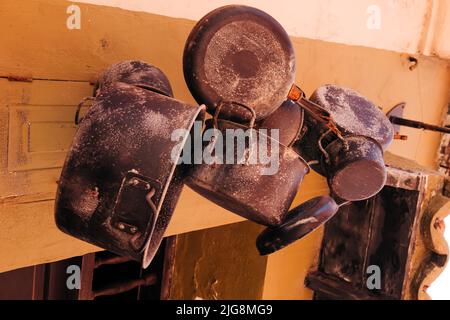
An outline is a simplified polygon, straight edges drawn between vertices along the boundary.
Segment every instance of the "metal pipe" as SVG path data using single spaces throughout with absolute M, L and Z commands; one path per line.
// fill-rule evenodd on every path
M 421 129 L 439 132 L 444 133 L 450 133 L 450 128 L 446 126 L 445 127 L 433 125 L 413 120 L 412 120 L 401 118 L 394 116 L 390 116 L 389 119 L 393 124 L 410 127 L 412 128 Z

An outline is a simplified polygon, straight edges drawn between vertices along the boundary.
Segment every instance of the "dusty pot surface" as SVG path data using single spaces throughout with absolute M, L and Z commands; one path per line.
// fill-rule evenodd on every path
M 330 113 L 338 127 L 346 134 L 365 136 L 369 137 L 377 141 L 381 145 L 384 151 L 390 145 L 393 139 L 393 127 L 386 115 L 371 101 L 356 91 L 351 89 L 333 85 L 326 85 L 317 89 L 310 98 L 311 101 L 319 105 Z
M 169 81 L 165 74 L 158 68 L 145 62 L 137 60 L 130 60 L 126 61 L 122 61 L 111 66 L 104 71 L 100 76 L 97 82 L 97 86 L 100 90 L 106 86 L 117 82 L 121 82 L 145 88 L 168 96 L 173 97 L 172 89 Z
M 264 118 L 277 109 L 287 97 L 295 76 L 295 57 L 293 47 L 287 33 L 277 21 L 265 12 L 251 7 L 239 5 L 229 5 L 214 10 L 201 19 L 192 30 L 186 42 L 183 61 L 185 79 L 190 90 L 197 102 L 207 105 L 208 111 L 213 114 L 217 104 L 223 101 L 232 101 L 246 105 L 255 110 L 257 120 Z M 223 111 L 222 118 L 238 120 L 247 120 L 248 114 L 230 104 L 228 109 Z
M 210 200 L 227 209 L 246 218 L 265 225 L 278 225 L 283 221 L 302 181 L 303 177 L 309 172 L 309 167 L 306 163 L 296 152 L 257 130 L 253 130 L 254 137 L 248 145 L 241 157 L 235 145 L 231 145 L 231 139 L 223 142 L 224 150 L 232 150 L 233 159 L 242 159 L 242 163 L 220 163 L 195 165 L 186 182 L 193 189 Z M 257 151 L 259 141 L 267 141 L 263 144 L 267 147 L 267 154 L 273 155 L 273 163 L 267 164 L 260 161 L 245 161 L 258 156 Z M 247 129 L 249 128 L 227 120 L 218 120 L 218 127 L 221 133 L 229 129 Z M 267 169 L 271 165 L 276 165 L 276 170 L 272 171 Z M 209 142 L 205 147 L 212 146 Z
M 258 128 L 273 129 L 279 130 L 279 140 L 283 145 L 290 146 L 296 142 L 300 137 L 302 133 L 303 124 L 304 120 L 304 110 L 301 108 L 294 102 L 290 100 L 286 100 L 277 110 L 270 115 L 264 119 L 258 124 Z
M 326 147 L 326 151 L 329 157 L 328 162 L 323 164 L 328 173 L 328 183 L 333 194 L 344 200 L 353 201 L 365 200 L 377 194 L 382 189 L 385 184 L 387 176 L 387 172 L 384 161 L 382 147 L 374 140 L 364 136 L 346 136 L 344 140 L 336 140 Z
M 333 85 L 326 85 L 316 90 L 310 99 L 329 113 L 341 133 L 340 137 L 305 113 L 304 134 L 292 147 L 308 161 L 316 161 L 310 167 L 327 178 L 333 194 L 344 200 L 356 201 L 366 199 L 378 193 L 384 185 L 386 177 L 386 170 L 383 158 L 383 152 L 393 140 L 393 129 L 391 123 L 378 107 L 360 94 L 353 90 Z

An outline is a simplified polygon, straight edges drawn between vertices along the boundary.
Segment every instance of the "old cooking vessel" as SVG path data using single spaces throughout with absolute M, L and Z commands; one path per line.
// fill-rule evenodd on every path
M 325 86 L 317 90 L 310 100 L 306 100 L 302 103 L 316 104 L 324 108 L 333 120 L 332 127 L 317 119 L 310 112 L 305 115 L 305 126 L 300 119 L 298 110 L 286 103 L 261 122 L 260 127 L 269 128 L 280 128 L 280 134 L 284 131 L 284 139 L 294 144 L 294 148 L 306 158 L 314 169 L 320 173 L 328 176 L 328 180 L 333 196 L 342 201 L 341 206 L 351 201 L 366 199 L 374 195 L 383 187 L 386 177 L 386 172 L 383 159 L 383 148 L 387 147 L 392 140 L 391 126 L 387 123 L 386 119 L 376 107 L 366 99 L 352 90 L 333 86 Z M 281 225 L 268 227 L 259 235 L 256 242 L 259 252 L 263 255 L 270 254 L 279 250 L 305 236 L 330 219 L 338 210 L 339 206 L 331 196 L 322 196 L 308 201 L 290 211 Z
M 386 116 L 371 102 L 360 94 L 353 90 L 333 85 L 326 85 L 316 90 L 309 100 L 320 106 L 330 114 L 341 135 L 338 135 L 328 127 L 324 126 L 308 114 L 305 117 L 305 131 L 303 137 L 295 143 L 294 148 L 308 161 L 316 161 L 315 165 L 311 165 L 314 170 L 327 177 L 332 193 L 342 199 L 352 201 L 363 200 L 373 196 L 379 192 L 385 184 L 386 176 L 386 170 L 383 158 L 383 152 L 389 145 L 393 138 L 393 128 Z
M 195 164 L 191 173 L 185 181 L 190 187 L 205 197 L 219 205 L 237 214 L 264 225 L 278 225 L 282 223 L 297 192 L 298 187 L 304 177 L 309 171 L 309 166 L 294 150 L 280 143 L 263 130 L 252 130 L 253 122 L 248 126 L 227 120 L 217 118 L 222 107 L 218 107 L 213 121 L 209 122 L 206 129 L 216 128 L 218 133 L 225 135 L 220 144 L 224 147 L 216 149 L 216 155 L 222 151 L 232 153 L 234 162 L 228 164 L 223 157 L 222 162 Z M 239 141 L 226 137 L 227 132 L 237 132 L 233 130 L 249 130 L 251 138 L 247 140 L 245 147 L 240 155 L 237 146 Z M 265 163 L 258 158 L 262 149 L 267 149 L 267 154 L 273 156 L 271 163 Z M 218 141 L 213 138 L 206 143 L 205 150 L 211 150 L 218 145 Z M 277 166 L 270 171 L 271 165 Z
M 201 19 L 192 30 L 186 42 L 183 59 L 184 73 L 187 85 L 197 102 L 206 104 L 209 112 L 213 114 L 218 104 L 222 101 L 234 101 L 252 108 L 255 112 L 257 121 L 266 117 L 277 109 L 287 97 L 295 76 L 295 56 L 291 42 L 286 32 L 276 20 L 266 13 L 255 8 L 239 5 L 229 5 L 214 10 Z M 221 118 L 237 120 L 249 120 L 249 113 L 235 105 L 229 105 L 221 111 Z
M 148 266 L 162 240 L 163 234 L 169 222 L 182 187 L 184 168 L 175 164 L 182 150 L 179 141 L 171 141 L 170 137 L 172 130 L 185 128 L 188 133 L 196 119 L 203 119 L 203 108 L 191 106 L 170 97 L 172 91 L 165 75 L 157 68 L 138 62 L 126 62 L 112 67 L 101 79 L 98 93 L 86 115 L 81 122 L 76 133 L 64 165 L 59 182 L 55 208 L 56 223 L 61 230 L 71 235 L 119 254 L 141 261 L 144 268 Z M 126 64 L 125 68 L 142 67 L 151 73 L 144 72 L 136 77 L 128 77 L 123 73 L 116 73 L 117 68 L 122 68 Z

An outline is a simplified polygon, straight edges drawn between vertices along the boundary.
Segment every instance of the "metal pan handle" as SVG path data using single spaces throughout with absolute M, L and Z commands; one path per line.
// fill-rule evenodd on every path
M 297 85 L 293 84 L 288 94 L 288 99 L 292 100 L 301 108 L 305 110 L 312 118 L 328 127 L 332 132 L 336 134 L 338 138 L 343 139 L 341 131 L 337 127 L 330 113 L 317 104 L 307 99 L 306 99 L 304 91 L 300 89 Z
M 79 125 L 83 119 L 82 117 L 80 120 L 80 113 L 81 109 L 85 104 L 87 101 L 91 101 L 95 99 L 95 97 L 87 96 L 89 97 L 84 97 L 77 106 L 76 112 L 75 115 L 75 120 L 74 118 L 75 125 Z
M 250 107 L 240 103 L 232 101 L 220 101 L 217 105 L 213 118 L 213 120 L 214 128 L 218 128 L 218 122 L 219 116 L 223 106 L 227 104 L 235 105 L 246 109 L 251 113 L 251 118 L 249 124 L 249 128 L 253 128 L 255 124 L 256 120 L 256 113 L 253 108 Z
M 302 238 L 325 223 L 330 219 L 338 212 L 339 206 L 333 198 L 329 196 L 321 196 L 309 200 L 297 207 L 289 211 L 287 218 L 281 225 L 267 228 L 258 236 L 256 243 L 258 251 L 262 255 L 267 255 L 282 249 L 283 248 Z

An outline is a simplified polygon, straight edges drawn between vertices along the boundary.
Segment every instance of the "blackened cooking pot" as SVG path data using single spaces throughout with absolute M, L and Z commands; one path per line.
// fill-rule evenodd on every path
M 79 125 L 66 159 L 59 181 L 55 206 L 55 217 L 58 227 L 63 231 L 73 236 L 119 254 L 141 261 L 144 268 L 148 266 L 158 247 L 169 222 L 182 187 L 182 181 L 186 173 L 183 166 L 177 165 L 177 161 L 193 124 L 196 119 L 202 120 L 204 115 L 203 107 L 191 106 L 159 92 L 171 93 L 167 79 L 158 74 L 157 78 L 147 77 L 146 85 L 165 83 L 157 92 L 132 84 L 113 81 L 104 81 L 88 112 Z M 171 132 L 177 129 L 186 129 L 186 134 L 181 141 L 170 141 Z M 128 77 L 118 77 L 117 81 L 127 81 Z
M 367 199 L 378 193 L 384 185 L 386 178 L 386 170 L 383 158 L 383 153 L 393 139 L 393 130 L 392 126 L 387 118 L 378 107 L 354 90 L 333 85 L 327 85 L 315 90 L 309 101 L 318 105 L 329 113 L 340 133 L 339 135 L 306 113 L 305 118 L 302 139 L 296 141 L 293 148 L 307 160 L 315 171 L 327 177 L 332 193 L 344 200 L 354 201 Z
M 209 122 L 205 128 L 210 129 L 216 129 L 218 135 L 225 136 L 220 144 L 216 135 L 206 143 L 205 150 L 211 150 L 219 145 L 224 145 L 220 149 L 231 153 L 233 157 L 233 163 L 226 163 L 226 159 L 218 160 L 213 163 L 205 163 L 194 165 L 191 173 L 187 178 L 186 183 L 200 194 L 219 205 L 246 218 L 265 225 L 277 225 L 282 223 L 297 192 L 298 188 L 304 177 L 309 171 L 309 166 L 294 150 L 282 144 L 265 129 L 254 129 L 252 125 L 248 126 L 227 120 L 217 118 L 221 108 L 218 107 L 214 120 Z M 238 132 L 246 135 L 245 146 L 239 153 L 237 140 L 231 139 L 229 135 Z M 260 150 L 267 150 L 267 154 L 273 159 L 274 163 L 262 163 Z

